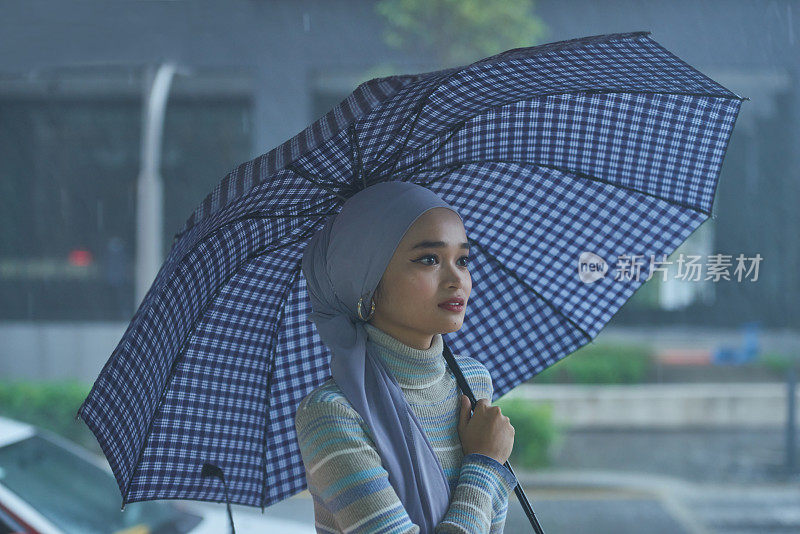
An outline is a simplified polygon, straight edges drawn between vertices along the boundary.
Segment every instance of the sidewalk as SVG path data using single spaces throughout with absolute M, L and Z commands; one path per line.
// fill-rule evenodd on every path
M 677 478 L 645 474 L 630 474 L 599 470 L 547 470 L 536 472 L 523 472 L 515 470 L 542 527 L 548 534 L 584 532 L 601 533 L 658 533 L 662 532 L 702 534 L 718 532 L 737 533 L 800 532 L 800 475 L 795 481 L 781 484 L 750 484 L 744 485 L 691 483 Z M 514 496 L 510 501 L 506 532 L 531 532 L 530 523 Z

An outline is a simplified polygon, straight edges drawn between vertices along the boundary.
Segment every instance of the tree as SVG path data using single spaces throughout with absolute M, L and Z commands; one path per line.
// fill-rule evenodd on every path
M 437 69 L 464 65 L 509 49 L 518 47 L 535 46 L 547 35 L 547 29 L 543 21 L 533 14 L 534 0 L 380 0 L 376 5 L 376 11 L 386 20 L 387 26 L 384 33 L 384 38 L 387 45 L 420 57 L 429 58 L 432 68 Z

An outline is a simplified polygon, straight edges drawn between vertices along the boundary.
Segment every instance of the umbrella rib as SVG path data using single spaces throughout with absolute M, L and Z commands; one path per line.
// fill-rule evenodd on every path
M 322 183 L 321 179 L 317 177 L 320 181 L 313 179 L 310 174 L 297 168 L 294 162 L 286 167 L 288 169 L 305 179 L 324 189 L 333 194 L 337 196 L 344 201 L 346 201 L 347 197 L 330 188 Z
M 174 379 L 176 366 L 183 360 L 186 345 L 194 332 L 199 321 L 193 321 L 191 330 L 185 337 L 177 352 L 178 356 L 172 362 L 166 383 L 156 404 L 156 412 L 162 404 L 170 382 Z M 153 423 L 156 418 L 154 414 L 149 423 L 142 442 L 142 446 L 137 455 L 137 459 L 131 468 L 131 475 L 126 485 L 123 500 L 123 509 L 132 483 L 142 459 L 147 440 L 151 434 Z M 312 232 L 303 234 L 297 239 L 274 248 L 272 243 L 256 250 L 241 263 L 245 263 L 267 251 L 276 250 L 299 242 L 311 236 Z M 198 317 L 202 317 L 207 309 L 216 298 L 222 289 L 238 271 L 233 271 L 228 277 L 217 286 L 211 296 L 206 302 Z M 245 217 L 235 219 L 216 229 L 215 232 L 220 230 L 231 224 L 247 219 L 264 218 L 269 217 Z M 193 248 L 199 245 L 198 241 Z
M 267 441 L 269 437 L 269 430 L 271 410 L 271 391 L 276 364 L 276 355 L 277 340 L 272 351 L 273 357 L 269 360 L 270 368 L 267 374 L 266 395 L 266 420 L 264 430 L 262 464 L 264 482 L 262 486 L 261 508 L 263 514 L 267 495 L 266 491 L 268 474 L 267 469 Z M 273 332 L 278 331 L 286 316 L 286 307 L 288 300 L 288 296 L 284 294 L 282 310 L 280 318 L 276 323 Z M 298 278 L 298 274 L 302 267 L 302 262 L 297 262 L 293 275 L 293 280 L 292 284 L 287 284 L 286 291 L 288 293 L 296 282 Z
M 396 151 L 392 159 L 382 164 L 380 164 L 370 172 L 371 175 L 377 173 L 388 164 L 391 163 L 392 167 L 389 172 L 389 174 L 395 171 L 394 167 L 403 151 L 406 147 L 416 124 L 421 114 L 431 95 L 438 89 L 448 80 L 454 75 L 468 68 L 471 65 L 465 65 L 460 68 L 444 69 L 445 71 L 450 70 L 451 72 L 437 84 L 432 86 L 429 90 L 425 92 L 416 109 L 410 126 L 408 129 L 400 149 Z M 377 157 L 379 157 L 385 153 L 389 146 L 387 146 Z M 407 124 L 405 121 L 401 128 Z
M 398 169 L 392 169 L 395 173 L 404 171 L 404 170 L 420 166 L 427 162 L 443 148 L 460 129 L 469 119 L 466 119 L 460 123 L 455 127 L 450 129 L 445 140 L 427 156 L 417 163 Z M 414 173 L 416 171 L 411 171 L 404 176 L 404 177 Z
M 476 241 L 469 239 L 471 245 L 474 245 L 501 270 L 520 284 L 533 293 L 543 302 L 583 334 L 591 342 L 592 338 L 588 333 L 546 298 L 516 274 L 516 272 L 507 268 L 492 254 L 488 252 L 486 248 Z
M 253 215 L 244 215 L 231 220 L 227 222 L 223 225 L 212 230 L 198 239 L 198 243 L 226 225 L 246 220 L 257 219 L 259 220 L 285 218 L 297 218 L 313 216 L 319 216 L 325 218 L 338 212 L 311 213 L 302 211 L 297 214 L 289 214 L 285 215 L 281 214 Z M 318 206 L 320 204 L 324 204 L 326 200 L 324 200 L 311 208 Z M 198 227 L 196 226 L 191 229 Z
M 367 189 L 367 183 L 364 171 L 362 167 L 362 160 L 361 153 L 355 129 L 355 121 L 350 124 L 348 128 L 348 133 L 350 138 L 352 151 L 353 151 L 353 159 L 351 164 L 358 176 L 356 178 L 360 178 L 362 185 L 362 189 Z
M 721 98 L 729 100 L 749 100 L 748 96 L 744 97 L 716 94 L 689 92 L 640 91 L 628 91 L 620 89 L 607 89 L 603 90 L 565 91 L 537 94 L 535 98 L 564 95 L 599 94 L 646 94 L 695 96 L 702 97 Z M 448 132 L 436 139 L 440 139 L 447 134 L 447 138 L 439 146 L 423 159 L 419 161 L 400 168 L 394 168 L 390 170 L 395 173 L 418 167 L 433 157 L 463 126 L 468 121 L 487 112 L 512 104 L 524 101 L 529 99 L 523 98 L 522 99 L 506 102 L 487 108 L 476 114 L 466 118 L 452 126 Z M 397 151 L 394 161 L 395 163 L 406 146 L 420 113 L 430 95 L 434 91 L 430 91 L 424 98 L 414 118 L 413 124 L 405 138 L 401 150 Z M 386 165 L 382 164 L 377 167 L 373 172 Z
M 527 161 L 510 160 L 500 159 L 494 159 L 490 160 L 479 160 L 465 161 L 445 166 L 426 169 L 421 172 L 425 172 L 455 168 L 470 164 L 497 163 L 511 163 L 523 165 L 528 165 L 550 169 L 576 176 L 576 177 L 610 185 L 616 188 L 641 194 L 662 201 L 666 203 L 684 208 L 706 216 L 712 215 L 709 211 L 675 200 L 669 200 L 658 195 L 613 182 L 590 174 L 561 167 L 552 165 L 534 163 Z M 440 179 L 449 173 L 443 173 L 435 178 Z M 406 174 L 406 176 L 415 174 L 413 171 Z M 425 183 L 432 183 L 436 180 L 432 180 Z
M 664 198 L 658 195 L 620 184 L 579 171 L 571 170 L 562 167 L 551 165 L 543 165 L 538 166 L 577 176 L 577 177 L 601 183 L 612 186 L 616 188 L 641 194 L 664 202 L 672 205 L 679 206 L 686 209 L 691 210 L 706 216 L 710 216 L 710 212 L 706 210 L 699 208 L 677 200 L 672 200 Z
M 380 164 L 372 170 L 370 174 L 380 173 L 382 169 L 388 165 L 392 165 L 387 174 L 392 174 L 395 170 L 395 166 L 400 156 L 407 145 L 411 135 L 422 111 L 429 97 L 438 86 L 438 85 L 425 94 L 421 103 L 416 110 L 412 121 L 403 140 L 402 145 L 387 162 Z M 383 152 L 388 151 L 388 145 Z
M 749 100 L 749 97 L 741 97 L 729 91 L 734 97 L 729 94 L 715 94 L 692 92 L 666 91 L 632 91 L 620 88 L 594 90 L 588 89 L 577 91 L 559 91 L 547 93 L 541 93 L 534 96 L 538 98 L 568 94 L 608 94 L 612 93 L 619 94 L 623 93 L 630 94 L 661 94 L 695 96 L 716 97 L 730 99 Z M 375 174 L 391 163 L 392 167 L 388 173 L 397 172 L 394 166 L 407 145 L 416 123 L 423 109 L 428 102 L 430 96 L 446 82 L 454 76 L 476 64 L 465 65 L 460 68 L 446 69 L 452 71 L 437 84 L 433 86 L 425 93 L 416 110 L 411 126 L 408 130 L 400 150 L 396 151 L 393 158 L 373 169 L 370 174 Z M 480 113 L 527 99 L 523 98 L 512 102 L 505 102 L 496 106 L 492 106 Z M 473 117 L 469 117 L 458 124 L 453 128 L 457 129 Z M 644 36 L 650 32 L 639 32 Z M 498 63 L 503 60 L 498 57 Z M 383 150 L 384 154 L 388 147 Z

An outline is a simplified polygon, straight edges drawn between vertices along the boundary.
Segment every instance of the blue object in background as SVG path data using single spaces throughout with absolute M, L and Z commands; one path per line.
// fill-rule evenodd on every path
M 761 327 L 760 322 L 755 321 L 742 324 L 743 332 L 743 342 L 741 346 L 737 348 L 725 346 L 716 347 L 712 355 L 712 363 L 716 365 L 740 365 L 753 361 L 758 357 L 760 350 L 759 336 Z

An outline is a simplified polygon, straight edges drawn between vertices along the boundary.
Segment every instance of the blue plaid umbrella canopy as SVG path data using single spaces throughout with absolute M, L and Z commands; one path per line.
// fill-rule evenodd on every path
M 286 143 L 233 169 L 191 215 L 176 237 L 166 261 L 78 412 L 99 441 L 118 482 L 123 503 L 159 499 L 193 499 L 265 507 L 307 488 L 293 424 L 298 401 L 329 377 L 329 352 L 306 317 L 311 309 L 300 267 L 305 243 L 352 193 L 386 179 L 411 181 L 430 188 L 460 211 L 470 243 L 473 291 L 462 329 L 446 336 L 452 351 L 473 356 L 487 367 L 494 382 L 494 400 L 592 340 L 644 280 L 621 281 L 608 275 L 588 284 L 577 275 L 578 256 L 587 250 L 609 263 L 622 254 L 662 257 L 674 251 L 710 214 L 722 162 L 743 99 L 690 66 L 651 39 L 648 31 L 586 37 L 507 51 L 466 66 L 427 73 L 376 78 L 361 84 L 346 100 Z M 224 474 L 224 481 L 203 475 L 211 470 Z

